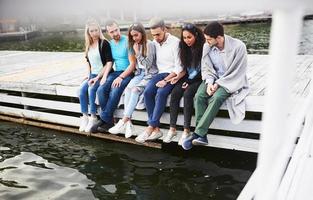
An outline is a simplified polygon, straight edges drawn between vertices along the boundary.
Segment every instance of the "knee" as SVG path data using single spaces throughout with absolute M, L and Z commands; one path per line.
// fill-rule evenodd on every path
M 153 89 L 149 87 L 146 87 L 144 91 L 144 96 L 145 98 L 148 97 L 152 96 L 153 92 Z
M 210 98 L 210 102 L 209 100 L 210 104 L 211 102 L 215 102 L 221 104 L 225 101 L 224 100 L 223 96 L 216 94 L 215 94 Z
M 104 93 L 104 88 L 105 87 L 102 86 L 98 87 L 98 88 L 96 92 L 98 96 L 102 96 Z
M 188 90 L 187 89 L 184 93 L 184 100 L 187 101 L 185 100 L 189 101 L 187 100 L 193 100 L 193 99 L 195 95 L 194 93 Z
M 183 91 L 181 91 L 176 87 L 175 86 L 171 93 L 171 96 L 176 97 L 181 96 L 181 92 Z
M 206 98 L 204 98 L 202 94 L 201 96 L 201 94 L 197 92 L 194 98 L 194 100 L 196 103 L 204 100 Z
M 110 98 L 112 95 L 112 98 L 116 98 L 120 95 L 122 94 L 123 90 L 123 89 L 119 87 L 117 88 L 112 88 L 110 92 Z
M 88 90 L 89 94 L 94 93 L 96 93 L 98 88 L 93 86 L 89 87 Z
M 179 102 L 181 98 L 182 97 L 178 94 L 180 93 L 174 92 L 172 92 L 171 95 L 171 100 L 170 101 L 171 103 L 175 102 Z
M 88 89 L 89 88 L 85 86 L 81 86 L 83 87 L 80 87 L 79 92 L 79 96 L 81 97 L 87 95 Z
M 133 87 L 131 90 L 132 93 L 137 94 L 139 93 L 139 89 L 137 87 Z
M 169 92 L 165 90 L 159 89 L 158 89 L 157 93 L 157 97 L 160 98 L 167 98 L 169 94 Z

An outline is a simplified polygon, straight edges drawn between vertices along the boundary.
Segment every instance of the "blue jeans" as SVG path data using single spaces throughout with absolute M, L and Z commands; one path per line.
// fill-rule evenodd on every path
M 94 74 L 91 74 L 87 80 L 83 81 L 80 87 L 79 94 L 79 99 L 80 103 L 81 111 L 83 114 L 88 114 L 88 102 L 89 100 L 90 108 L 90 114 L 96 114 L 97 106 L 96 108 L 95 100 L 96 96 L 96 92 L 99 86 L 99 83 L 100 81 L 95 82 L 95 84 L 91 86 L 88 85 L 88 81 L 92 78 L 96 77 L 98 75 Z
M 113 123 L 113 114 L 117 107 L 120 100 L 120 98 L 125 88 L 131 79 L 132 75 L 125 77 L 121 83 L 120 87 L 114 88 L 112 88 L 112 85 L 113 81 L 124 71 L 114 71 L 108 75 L 106 82 L 102 85 L 100 85 L 97 91 L 98 98 L 101 109 L 100 118 L 105 122 L 110 124 Z
M 147 86 L 144 91 L 144 98 L 146 109 L 148 113 L 148 125 L 149 125 L 153 127 L 159 127 L 160 121 L 160 119 L 165 109 L 168 95 L 169 95 L 174 87 L 175 86 L 167 82 L 167 85 L 162 88 L 158 88 L 155 84 L 169 75 L 169 73 L 160 73 L 162 74 L 158 74 L 150 80 Z
M 130 118 L 134 111 L 138 102 L 139 97 L 142 92 L 141 92 L 136 89 L 136 85 L 144 78 L 145 72 L 146 71 L 142 70 L 141 69 L 140 74 L 137 75 L 130 81 L 125 90 L 124 105 L 124 116 Z

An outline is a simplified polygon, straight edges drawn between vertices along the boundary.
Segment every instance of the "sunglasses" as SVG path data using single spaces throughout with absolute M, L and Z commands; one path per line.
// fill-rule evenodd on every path
M 129 28 L 132 28 L 140 26 L 139 23 L 135 23 L 131 24 Z
M 191 30 L 195 29 L 195 25 L 194 25 L 190 23 L 186 23 L 182 25 L 182 29 L 185 30 Z

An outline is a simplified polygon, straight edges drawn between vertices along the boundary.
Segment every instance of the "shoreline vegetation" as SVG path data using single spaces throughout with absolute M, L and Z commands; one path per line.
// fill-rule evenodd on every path
M 63 26 L 46 29 L 37 30 L 35 34 L 25 40 L 25 35 L 21 32 L 15 32 L 21 35 L 10 38 L 9 34 L 0 33 L 0 50 L 39 51 L 62 52 L 84 52 L 84 30 L 80 28 L 71 27 L 69 23 L 68 26 L 61 25 Z M 212 19 L 174 20 L 170 20 L 166 21 L 169 27 L 169 31 L 174 35 L 180 37 L 181 25 L 185 22 L 191 22 L 197 24 L 201 29 L 210 21 L 217 20 L 223 23 L 225 27 L 225 33 L 232 36 L 240 39 L 246 43 L 247 49 L 249 54 L 268 54 L 271 20 L 271 15 L 264 16 L 259 16 L 251 17 L 247 16 L 237 17 L 227 17 Z M 122 33 L 126 34 L 128 28 L 131 21 L 124 21 L 121 26 Z M 303 19 L 313 21 L 313 15 L 308 15 Z M 148 38 L 152 39 L 149 31 L 147 31 Z M 308 54 L 304 51 L 299 54 Z M 109 37 L 105 34 L 108 39 Z

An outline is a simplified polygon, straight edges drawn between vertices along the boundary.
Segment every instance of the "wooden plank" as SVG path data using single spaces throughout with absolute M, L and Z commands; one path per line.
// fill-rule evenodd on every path
M 10 115 L 20 117 L 28 118 L 36 120 L 48 122 L 53 123 L 61 124 L 66 125 L 79 127 L 80 119 L 76 117 L 62 115 L 47 113 L 35 111 L 27 110 L 16 108 L 7 107 L 3 106 L 0 106 L 0 114 L 6 115 Z
M 67 86 L 59 85 L 55 85 L 56 93 L 56 95 L 65 96 L 74 97 L 78 97 L 79 91 L 79 87 L 75 86 Z
M 258 152 L 258 140 L 249 139 L 245 138 L 238 138 L 225 136 L 221 136 L 208 134 L 208 140 L 209 142 L 208 147 L 221 148 L 250 152 Z M 24 118 L 15 120 L 14 118 L 0 115 L 0 119 L 5 120 L 14 121 L 20 123 L 47 128 L 63 131 L 74 133 L 78 134 L 87 135 L 87 133 L 80 132 L 75 128 L 60 126 L 54 124 L 50 124 L 25 120 Z M 106 139 L 108 139 L 121 142 L 125 142 L 138 145 L 142 145 L 157 148 L 162 148 L 160 143 L 151 142 L 139 143 L 134 140 L 134 137 L 126 139 L 122 136 L 107 134 L 95 133 L 90 136 Z M 144 127 L 135 126 L 137 133 L 144 129 Z M 178 142 L 179 135 L 173 142 Z M 164 129 L 160 129 L 164 133 L 166 133 Z M 14 113 L 13 116 L 17 116 Z
M 10 103 L 15 104 L 22 105 L 39 107 L 44 108 L 55 110 L 60 110 L 64 111 L 80 113 L 80 107 L 78 103 L 63 102 L 59 101 L 47 100 L 31 98 L 27 97 L 13 96 L 2 94 L 0 94 L 0 102 Z M 260 133 L 260 127 L 261 122 L 257 120 L 245 120 L 237 125 L 231 123 L 230 119 L 226 118 L 216 118 L 212 123 L 210 128 L 215 129 L 220 129 L 225 130 L 245 132 L 256 133 Z M 133 118 L 138 121 L 147 121 L 147 115 L 146 111 L 134 111 Z M 170 116 L 169 113 L 164 113 L 160 119 L 161 123 L 168 124 Z M 115 117 L 122 118 L 124 110 L 122 109 L 117 109 L 115 112 Z M 184 118 L 182 113 L 179 114 L 177 124 L 182 126 L 184 123 Z M 191 125 L 194 126 L 194 116 L 192 119 Z
M 52 85 L 48 86 L 44 85 L 32 84 L 33 83 L 27 84 L 18 83 L 14 84 L 11 84 L 7 82 L 7 83 L 2 84 L 0 85 L 0 89 L 6 90 L 19 91 L 27 92 L 32 93 L 36 93 L 54 95 L 65 96 L 74 97 L 78 97 L 78 92 L 79 88 L 78 86 L 74 86 Z M 246 109 L 247 111 L 258 112 L 262 112 L 264 108 L 264 97 L 256 96 L 248 96 L 246 100 Z M 224 103 L 221 108 L 223 110 L 227 110 L 227 109 Z M 170 97 L 168 97 L 167 105 L 169 108 L 169 101 Z M 181 104 L 180 102 L 181 107 L 183 107 L 183 100 L 181 100 Z M 122 97 L 120 103 L 123 104 L 123 100 Z
M 77 113 L 80 113 L 80 105 L 77 103 L 63 102 L 59 101 L 47 100 L 33 98 L 16 96 L 12 96 L 8 95 L 0 94 L 0 102 L 10 103 L 15 104 L 21 105 L 32 106 L 43 108 L 47 108 L 48 109 L 65 111 Z
M 139 143 L 135 141 L 136 140 L 130 138 L 126 138 L 110 134 L 105 134 L 97 133 L 90 135 L 87 133 L 78 131 L 78 129 L 69 127 L 52 124 L 33 121 L 22 118 L 16 118 L 5 116 L 0 115 L 0 120 L 5 120 L 23 124 L 34 126 L 56 130 L 65 132 L 78 134 L 88 136 L 104 139 L 105 139 L 132 144 L 134 144 L 149 147 L 161 149 L 162 145 L 159 143 L 151 142 Z
M 245 132 L 252 133 L 260 133 L 261 131 L 261 121 L 257 120 L 244 120 L 239 124 L 236 125 L 231 122 L 230 119 L 226 118 L 222 118 L 216 117 L 213 121 L 210 127 L 210 129 L 215 129 L 231 131 Z M 147 113 L 143 111 L 136 111 L 133 113 L 133 117 L 135 120 L 142 121 L 146 121 L 148 120 Z M 170 117 L 169 113 L 163 113 L 163 114 L 160 120 L 161 123 L 166 124 L 170 121 Z M 182 114 L 178 116 L 177 125 L 179 125 L 183 126 L 184 122 L 183 116 Z M 119 109 L 120 110 L 116 110 L 115 115 L 116 117 L 121 118 L 123 117 L 123 110 Z M 194 117 L 192 117 L 191 124 L 192 127 L 196 126 L 195 125 L 195 121 Z
M 43 85 L 31 83 L 12 82 L 4 81 L 6 82 L 2 81 L 0 83 L 0 89 L 2 90 L 6 90 L 24 92 L 35 93 L 52 95 L 56 95 L 56 89 L 54 85 Z

